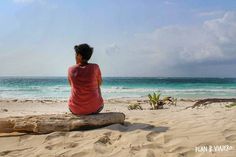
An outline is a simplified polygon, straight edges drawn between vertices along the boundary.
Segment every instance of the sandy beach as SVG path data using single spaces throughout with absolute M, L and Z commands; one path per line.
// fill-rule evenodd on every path
M 236 0 L 112 0 L 0 0 L 0 111 L 0 157 L 236 157 Z
M 17 133 L 0 133 L 0 156 L 13 157 L 13 156 L 24 157 L 29 156 L 36 157 L 81 157 L 104 156 L 114 156 L 125 157 L 127 156 L 148 157 L 160 156 L 165 157 L 190 157 L 194 156 L 199 157 L 211 156 L 218 157 L 234 157 L 236 153 L 236 107 L 228 108 L 224 106 L 230 103 L 215 103 L 202 107 L 185 109 L 196 102 L 192 100 L 182 100 L 178 101 L 177 106 L 165 106 L 165 108 L 160 110 L 149 110 L 150 106 L 144 98 L 121 98 L 119 99 L 111 99 L 105 101 L 105 107 L 102 112 L 121 112 L 125 113 L 126 117 L 124 125 L 116 124 L 97 129 L 83 131 L 61 132 L 55 132 L 48 134 L 37 135 L 33 134 Z M 19 100 L 0 100 L 0 117 L 34 115 L 57 113 L 64 113 L 68 112 L 67 101 L 37 100 Z M 139 103 L 145 110 L 128 110 L 128 104 Z

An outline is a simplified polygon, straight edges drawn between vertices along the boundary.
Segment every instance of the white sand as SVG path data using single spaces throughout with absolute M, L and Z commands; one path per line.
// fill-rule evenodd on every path
M 226 108 L 224 104 L 219 103 L 196 109 L 184 109 L 195 102 L 190 101 L 179 101 L 176 106 L 166 106 L 166 109 L 158 110 L 148 110 L 150 105 L 139 99 L 113 99 L 106 101 L 103 112 L 117 111 L 125 113 L 126 117 L 125 125 L 116 124 L 99 129 L 83 131 L 63 132 L 55 132 L 50 134 L 38 135 L 13 133 L 9 134 L 3 133 L 0 134 L 0 156 L 35 157 L 33 156 L 42 157 L 73 157 L 114 156 L 125 157 L 130 156 L 151 157 L 155 156 L 162 157 L 188 157 L 195 156 L 203 157 L 207 156 L 222 157 L 236 157 L 236 107 Z M 60 102 L 48 101 L 44 102 L 36 101 L 10 101 L 2 100 L 0 103 L 0 117 L 29 115 L 51 113 L 64 113 L 68 111 L 66 102 Z M 128 110 L 127 107 L 130 103 L 135 103 L 140 100 L 142 105 L 147 110 Z M 217 146 L 229 146 L 221 152 L 217 151 L 209 152 L 211 145 L 213 149 Z M 206 152 L 195 152 L 195 146 L 200 151 L 208 151 Z

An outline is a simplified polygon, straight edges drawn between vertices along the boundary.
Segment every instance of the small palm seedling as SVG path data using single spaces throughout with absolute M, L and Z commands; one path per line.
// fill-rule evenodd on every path
M 163 108 L 163 104 L 164 105 L 162 101 L 160 101 L 160 95 L 162 94 L 158 93 L 160 94 L 153 93 L 153 95 L 149 94 L 148 95 L 149 99 L 149 103 L 152 109 L 159 109 Z
M 143 110 L 142 106 L 139 104 L 131 104 L 128 106 L 128 110 Z
M 159 92 L 158 94 L 154 93 L 152 94 L 154 95 L 148 94 L 149 99 L 149 103 L 151 107 L 151 109 L 155 110 L 158 109 L 163 109 L 163 106 L 167 104 L 169 105 L 173 105 L 172 104 L 176 106 L 177 101 L 178 100 L 171 97 L 164 97 L 161 101 L 160 97 L 161 95 Z

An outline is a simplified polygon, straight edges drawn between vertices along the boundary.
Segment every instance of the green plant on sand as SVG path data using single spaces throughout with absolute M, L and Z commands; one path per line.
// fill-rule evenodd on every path
M 169 105 L 175 105 L 176 107 L 177 99 L 175 99 L 171 97 L 168 96 L 163 98 L 164 99 L 160 99 L 161 93 L 156 93 L 154 92 L 152 96 L 152 94 L 148 94 L 149 99 L 149 103 L 151 107 L 151 109 L 155 110 L 158 109 L 163 109 L 163 106 L 168 104 Z
M 131 104 L 128 106 L 128 110 L 143 110 L 142 106 L 141 105 L 136 103 L 137 104 Z
M 228 108 L 236 107 L 236 102 L 232 103 L 228 105 L 224 106 Z

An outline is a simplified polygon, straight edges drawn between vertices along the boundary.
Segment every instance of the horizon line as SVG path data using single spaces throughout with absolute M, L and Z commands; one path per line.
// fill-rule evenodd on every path
M 103 76 L 103 78 L 222 78 L 220 79 L 236 78 L 236 76 L 234 77 L 224 77 L 208 76 Z M 12 76 L 14 75 L 10 76 L 4 75 L 6 76 L 0 76 L 0 78 L 8 78 L 6 77 L 11 78 L 47 78 L 52 77 L 50 78 L 63 77 L 68 77 L 66 76 L 48 76 L 36 75 L 38 76 L 31 75 L 19 76 L 21 75 Z

